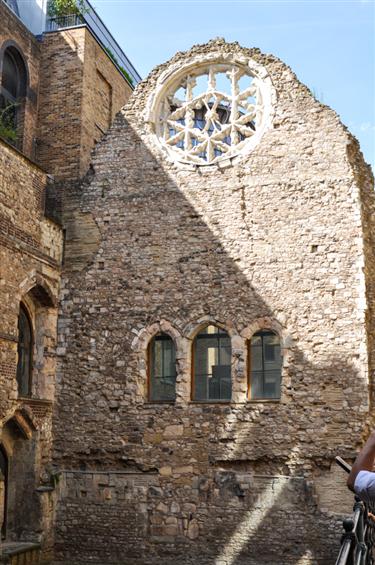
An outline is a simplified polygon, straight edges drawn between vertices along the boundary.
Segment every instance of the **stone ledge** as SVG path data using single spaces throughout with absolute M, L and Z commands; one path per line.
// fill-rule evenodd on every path
M 22 563 L 26 565 L 37 565 L 39 562 L 39 555 L 41 547 L 39 543 L 31 542 L 6 542 L 1 545 L 0 563 L 5 564 L 12 565 L 19 562 L 18 556 L 23 555 Z M 16 560 L 13 559 L 15 556 Z

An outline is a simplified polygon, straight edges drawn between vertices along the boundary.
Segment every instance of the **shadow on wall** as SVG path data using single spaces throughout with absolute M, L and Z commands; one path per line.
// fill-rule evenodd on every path
M 367 388 L 357 367 L 342 358 L 341 351 L 327 350 L 315 366 L 293 345 L 283 377 L 282 398 L 279 403 L 153 405 L 141 398 L 137 355 L 131 348 L 134 332 L 164 318 L 181 330 L 188 323 L 206 316 L 225 325 L 232 322 L 239 332 L 257 319 L 277 317 L 254 287 L 234 256 L 253 236 L 246 224 L 252 211 L 241 208 L 238 189 L 229 186 L 224 205 L 213 180 L 208 177 L 206 199 L 211 202 L 215 226 L 223 230 L 226 240 L 220 241 L 201 214 L 185 196 L 120 113 L 94 157 L 94 170 L 80 188 L 80 205 L 67 232 L 63 298 L 61 307 L 59 344 L 61 352 L 54 423 L 56 466 L 73 471 L 65 482 L 58 509 L 56 547 L 60 563 L 110 562 L 132 564 L 171 563 L 226 565 L 284 565 L 331 564 L 337 555 L 341 525 L 338 515 L 320 509 L 311 481 L 329 476 L 334 455 L 352 456 L 351 446 L 358 441 L 363 420 L 360 410 Z M 286 311 L 298 305 L 297 293 L 283 297 Z M 165 431 L 171 423 L 182 427 L 181 437 L 168 437 Z M 279 278 L 292 288 L 285 264 L 278 264 Z M 272 276 L 272 266 L 263 263 L 264 277 Z M 239 235 L 229 229 L 237 224 L 245 226 Z M 332 489 L 340 488 L 333 478 Z M 255 270 L 260 266 L 253 262 L 250 266 Z M 352 388 L 350 397 L 343 391 Z

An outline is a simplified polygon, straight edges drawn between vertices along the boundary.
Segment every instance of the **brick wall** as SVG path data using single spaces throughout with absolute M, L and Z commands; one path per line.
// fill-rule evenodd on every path
M 41 165 L 58 179 L 63 178 L 77 178 L 80 174 L 80 150 L 81 134 L 83 65 L 85 49 L 85 28 L 80 28 L 53 33 L 48 33 L 43 36 L 43 57 L 40 74 L 40 97 L 38 121 L 38 131 L 37 160 Z
M 87 172 L 91 157 L 91 151 L 96 143 L 100 140 L 109 127 L 116 115 L 128 100 L 133 90 L 122 75 L 117 69 L 110 58 L 87 30 L 86 32 L 85 43 L 82 118 L 81 163 L 80 170 L 81 177 Z
M 0 50 L 9 42 L 19 50 L 23 56 L 27 66 L 29 78 L 26 98 L 22 103 L 21 111 L 23 115 L 23 124 L 21 137 L 18 141 L 19 148 L 29 157 L 33 157 L 35 152 L 34 139 L 36 131 L 38 93 L 39 69 L 40 65 L 41 53 L 40 44 L 35 37 L 22 23 L 7 6 L 4 2 L 0 2 L 0 19 L 1 23 L 0 32 Z
M 82 177 L 87 171 L 89 165 L 91 150 L 106 130 L 115 115 L 130 97 L 131 89 L 111 60 L 85 27 L 44 34 L 43 39 L 43 58 L 41 67 L 38 142 L 38 162 L 59 180 L 70 180 Z

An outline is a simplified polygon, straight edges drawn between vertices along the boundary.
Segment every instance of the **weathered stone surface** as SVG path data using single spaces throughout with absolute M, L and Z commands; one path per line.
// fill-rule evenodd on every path
M 0 138 L 0 446 L 6 458 L 6 498 L 0 491 L 0 528 L 3 523 L 5 504 L 6 540 L 11 543 L 31 541 L 42 542 L 43 561 L 52 559 L 53 531 L 59 473 L 51 466 L 52 424 L 52 405 L 55 400 L 56 356 L 64 356 L 66 349 L 56 346 L 58 303 L 64 234 L 61 223 L 64 190 L 73 195 L 79 180 L 87 172 L 92 148 L 108 127 L 115 114 L 130 96 L 131 88 L 112 60 L 85 26 L 65 31 L 49 33 L 38 39 L 33 35 L 5 2 L 0 2 L 0 69 L 4 68 L 4 50 L 9 47 L 17 50 L 26 67 L 25 96 L 17 100 L 17 149 Z M 70 245 L 70 260 L 74 259 L 78 270 L 83 268 L 97 252 L 98 228 L 91 214 L 81 214 L 73 208 L 66 207 L 65 232 L 70 244 L 74 238 L 74 225 L 87 232 L 85 247 Z M 31 333 L 30 362 L 30 384 L 27 397 L 21 397 L 16 378 L 19 340 L 18 321 L 21 303 L 28 315 Z M 101 492 L 101 500 L 108 504 L 115 503 L 110 486 Z M 119 401 L 111 400 L 111 409 L 116 410 Z M 56 175 L 60 183 L 53 182 L 52 174 Z M 70 185 L 62 186 L 67 179 L 71 181 Z
M 140 86 L 94 154 L 92 176 L 81 188 L 78 213 L 91 214 L 100 234 L 98 252 L 79 274 L 69 262 L 65 264 L 59 336 L 58 403 L 55 416 L 55 465 L 69 471 L 57 512 L 56 558 L 65 563 L 107 562 L 134 564 L 171 563 L 299 565 L 332 563 L 337 553 L 342 506 L 327 496 L 327 487 L 338 490 L 345 477 L 329 472 L 335 454 L 351 458 L 370 419 L 368 390 L 372 390 L 374 270 L 372 218 L 374 210 L 372 179 L 355 142 L 333 111 L 317 102 L 286 65 L 271 55 L 218 41 L 176 55 L 170 62 L 155 69 Z M 226 167 L 179 165 L 167 158 L 145 117 L 160 76 L 194 58 L 199 61 L 219 52 L 223 58 L 245 55 L 266 69 L 276 93 L 272 126 L 245 158 L 240 156 Z M 226 329 L 232 340 L 232 402 L 227 404 L 191 402 L 191 344 L 196 332 L 210 322 Z M 281 399 L 275 402 L 254 402 L 247 400 L 248 339 L 261 328 L 271 328 L 280 335 L 283 351 Z M 163 330 L 175 340 L 177 361 L 176 403 L 169 404 L 150 403 L 147 394 L 147 346 L 154 334 Z M 119 478 L 107 500 L 95 482 L 101 473 Z M 142 485 L 123 478 L 137 471 Z M 77 245 L 86 245 L 85 233 L 78 233 Z M 78 473 L 83 467 L 92 473 L 92 479 Z

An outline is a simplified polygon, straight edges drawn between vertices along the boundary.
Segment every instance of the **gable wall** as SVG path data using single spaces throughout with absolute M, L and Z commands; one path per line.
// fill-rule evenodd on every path
M 55 422 L 55 461 L 64 475 L 57 525 L 57 554 L 63 563 L 73 559 L 120 562 L 124 555 L 134 563 L 173 563 L 177 554 L 183 563 L 322 564 L 332 562 L 337 550 L 338 520 L 345 498 L 344 477 L 331 471 L 334 455 L 353 456 L 352 448 L 359 440 L 369 413 L 365 283 L 360 189 L 347 156 L 348 135 L 334 112 L 319 104 L 283 63 L 271 56 L 218 42 L 196 47 L 188 54 L 177 54 L 170 64 L 178 66 L 191 57 L 221 49 L 223 56 L 233 51 L 248 55 L 267 68 L 277 94 L 274 123 L 253 152 L 227 169 L 180 167 L 167 160 L 144 119 L 146 104 L 165 65 L 157 68 L 139 88 L 94 155 L 92 176 L 81 186 L 80 215 L 91 220 L 75 224 L 75 238 L 70 239 L 65 270 L 60 335 L 59 398 Z M 232 336 L 233 401 L 229 404 L 191 403 L 191 341 L 195 330 L 208 321 L 224 326 Z M 284 355 L 282 393 L 280 402 L 247 402 L 247 340 L 258 327 L 273 327 L 281 335 Z M 149 404 L 147 397 L 146 345 L 159 329 L 172 333 L 176 341 L 178 364 L 177 402 L 173 405 Z M 327 494 L 333 488 L 339 493 L 337 506 Z M 72 516 L 81 527 L 71 528 Z M 67 443 L 65 431 L 68 424 L 71 434 Z M 104 542 L 111 535 L 111 547 Z

